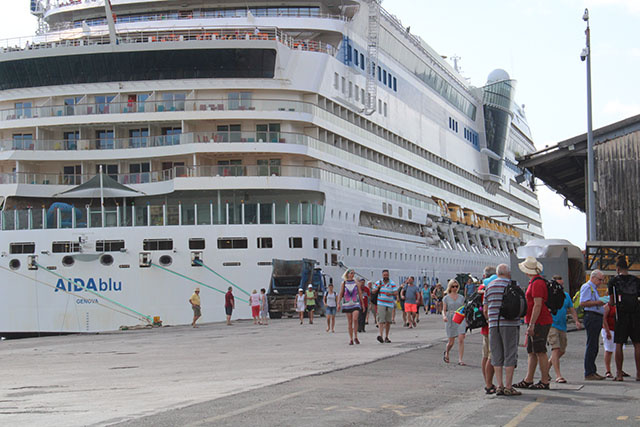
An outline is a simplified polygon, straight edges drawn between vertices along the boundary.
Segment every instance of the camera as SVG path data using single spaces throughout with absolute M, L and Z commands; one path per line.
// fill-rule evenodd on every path
M 580 54 L 581 61 L 585 62 L 584 61 L 586 60 L 588 53 L 587 49 L 585 47 Z

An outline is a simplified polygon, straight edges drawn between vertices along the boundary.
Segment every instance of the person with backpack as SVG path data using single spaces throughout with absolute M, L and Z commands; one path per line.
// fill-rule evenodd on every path
M 558 310 L 555 314 L 552 313 L 553 322 L 548 337 L 548 344 L 551 348 L 551 355 L 549 362 L 555 371 L 556 377 L 556 383 L 567 383 L 566 379 L 562 375 L 560 369 L 560 358 L 565 354 L 567 346 L 567 314 L 569 313 L 574 319 L 577 329 L 581 329 L 582 327 L 569 294 L 565 292 L 565 297 L 562 308 Z M 563 287 L 563 278 L 559 275 L 554 275 L 552 279 Z
M 640 296 L 640 280 L 636 277 L 628 274 L 629 267 L 625 255 L 619 255 L 616 260 L 616 267 L 617 275 L 610 280 L 608 284 L 609 299 L 609 305 L 615 305 L 616 309 L 616 318 L 614 341 L 616 345 L 615 352 L 616 376 L 613 381 L 623 381 L 623 344 L 626 343 L 627 339 L 631 339 L 634 347 L 634 353 L 636 368 L 636 381 L 640 381 L 640 303 L 638 299 Z
M 497 277 L 486 285 L 484 297 L 484 311 L 489 321 L 489 341 L 491 353 L 491 364 L 494 370 L 498 385 L 496 395 L 517 396 L 523 394 L 513 387 L 513 375 L 517 363 L 520 318 L 508 319 L 501 314 L 506 287 L 511 286 L 511 272 L 508 265 L 500 264 L 497 268 Z M 503 366 L 505 375 L 503 380 Z
M 589 281 L 581 286 L 580 293 L 580 304 L 584 310 L 583 322 L 587 337 L 584 360 L 584 374 L 585 380 L 603 380 L 605 377 L 598 374 L 595 362 L 599 351 L 599 336 L 603 325 L 604 307 L 604 303 L 600 298 L 597 287 L 604 282 L 604 274 L 599 270 L 592 270 Z
M 525 318 L 527 342 L 528 368 L 526 377 L 513 387 L 542 390 L 548 390 L 550 381 L 549 364 L 546 345 L 549 332 L 553 320 L 550 312 L 546 304 L 548 299 L 548 287 L 547 282 L 541 275 L 544 266 L 534 257 L 529 256 L 523 262 L 518 264 L 520 270 L 528 276 L 530 280 L 525 294 L 527 307 Z M 538 383 L 534 383 L 534 377 L 536 366 L 540 367 L 541 378 Z

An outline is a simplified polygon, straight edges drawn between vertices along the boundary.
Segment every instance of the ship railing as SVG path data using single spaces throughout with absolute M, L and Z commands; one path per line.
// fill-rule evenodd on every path
M 20 230 L 57 229 L 107 227 L 209 225 L 259 225 L 276 224 L 323 225 L 325 206 L 320 203 L 285 201 L 239 202 L 227 202 L 207 201 L 183 203 L 179 201 L 168 204 L 156 205 L 136 203 L 130 201 L 125 205 L 116 204 L 105 207 L 103 224 L 102 209 L 88 206 L 76 206 L 72 204 L 43 206 L 16 210 L 5 210 L 0 212 L 0 223 L 2 231 Z
M 336 47 L 322 41 L 307 39 L 296 39 L 277 28 L 258 28 L 252 26 L 243 28 L 193 29 L 152 28 L 118 34 L 118 44 L 135 43 L 196 42 L 209 41 L 276 41 L 296 50 L 325 53 L 335 56 L 337 52 Z M 68 35 L 62 34 L 48 34 L 37 36 L 22 37 L 0 40 L 0 52 L 12 52 L 16 51 L 76 47 L 94 45 L 105 45 L 110 43 L 109 35 L 106 31 L 98 35 L 86 35 L 83 31 Z
M 321 176 L 320 169 L 314 167 L 268 164 L 264 165 L 243 165 L 225 164 L 223 165 L 178 166 L 168 169 L 157 171 L 111 174 L 106 174 L 120 183 L 126 185 L 144 184 L 168 181 L 178 178 L 223 177 L 250 177 L 275 176 L 319 179 Z M 22 184 L 76 186 L 85 183 L 97 174 L 32 173 L 24 172 L 0 173 L 0 184 Z
M 171 21 L 176 20 L 183 21 L 207 19 L 218 19 L 241 18 L 248 19 L 247 8 L 238 8 L 240 9 L 202 10 L 195 10 L 164 12 L 144 14 L 139 14 L 128 16 L 116 16 L 116 25 L 144 22 Z M 306 7 L 293 7 L 289 8 L 248 8 L 252 16 L 259 18 L 312 18 L 336 20 L 349 21 L 347 17 L 340 15 L 320 13 L 318 9 Z M 50 27 L 50 31 L 59 31 L 77 28 L 83 28 L 85 25 L 89 27 L 107 25 L 106 18 L 100 18 L 82 21 L 68 22 L 56 24 Z
M 253 132 L 229 130 L 225 131 L 215 131 L 151 136 L 147 135 L 135 136 L 127 138 L 78 139 L 56 140 L 37 140 L 26 138 L 22 135 L 11 140 L 0 140 L 0 151 L 16 150 L 21 151 L 66 151 L 89 150 L 109 150 L 172 146 L 177 145 L 213 143 L 282 143 L 308 145 L 308 141 L 311 137 L 299 133 L 268 131 L 259 131 Z
M 214 99 L 186 99 L 186 94 L 177 94 L 172 92 L 166 94 L 169 98 L 154 100 L 141 100 L 117 102 L 101 102 L 70 104 L 61 104 L 41 106 L 34 106 L 32 102 L 21 102 L 18 108 L 0 110 L 0 120 L 21 120 L 48 117 L 61 117 L 91 115 L 131 114 L 152 113 L 199 112 L 203 114 L 213 111 L 267 111 L 312 113 L 316 106 L 310 102 L 282 99 L 264 99 L 242 98 L 241 93 L 235 91 L 236 97 L 229 97 Z M 157 95 L 163 97 L 162 92 Z

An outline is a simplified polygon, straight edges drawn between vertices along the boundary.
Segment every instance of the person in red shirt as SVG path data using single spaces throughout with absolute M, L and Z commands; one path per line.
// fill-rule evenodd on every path
M 526 377 L 513 387 L 548 390 L 550 379 L 549 371 L 550 367 L 547 352 L 547 337 L 553 320 L 550 312 L 546 305 L 548 297 L 547 284 L 541 275 L 543 268 L 542 264 L 537 261 L 535 257 L 527 257 L 519 266 L 520 270 L 528 276 L 530 280 L 525 294 L 527 303 L 527 312 L 525 317 L 528 359 L 528 368 Z M 537 384 L 533 383 L 536 365 L 540 365 L 541 379 Z
M 225 324 L 230 325 L 231 325 L 231 317 L 233 310 L 235 307 L 235 302 L 234 297 L 232 293 L 232 287 L 229 287 L 227 292 L 225 295 L 225 308 L 227 323 Z
M 370 282 L 365 286 L 365 279 L 360 279 L 360 284 L 364 306 L 363 307 L 359 314 L 358 323 L 358 332 L 365 332 L 365 323 L 367 315 L 370 295 L 371 295 Z

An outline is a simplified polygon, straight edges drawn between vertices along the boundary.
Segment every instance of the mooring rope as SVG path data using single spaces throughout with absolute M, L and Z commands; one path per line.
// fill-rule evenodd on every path
M 195 259 L 194 261 L 202 266 L 219 277 L 227 282 L 247 295 L 250 296 L 250 293 L 235 284 L 209 267 L 202 262 L 201 260 Z

